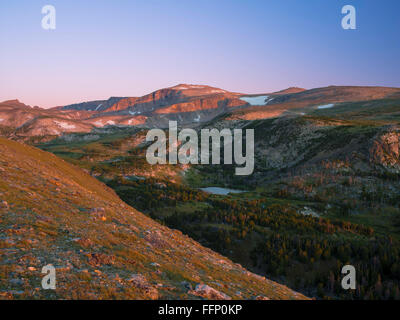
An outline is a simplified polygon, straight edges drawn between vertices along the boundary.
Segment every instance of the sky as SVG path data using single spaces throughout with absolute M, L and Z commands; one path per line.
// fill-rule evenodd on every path
M 236 92 L 251 93 L 267 93 L 293 86 L 312 88 L 330 85 L 372 85 L 400 87 L 400 0 L 305 0 L 136 0 L 76 0 L 0 0 L 0 101 L 17 99 L 31 106 L 52 107 L 85 101 L 106 99 L 112 96 L 140 96 L 158 89 L 182 83 L 205 84 Z M 344 30 L 340 22 L 344 16 L 341 12 L 344 5 L 352 5 L 356 8 L 357 30 Z M 56 8 L 56 30 L 42 29 L 42 7 L 49 4 Z

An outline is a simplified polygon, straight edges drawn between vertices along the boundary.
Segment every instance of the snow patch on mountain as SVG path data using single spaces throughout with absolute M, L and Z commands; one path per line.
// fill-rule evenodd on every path
M 317 109 L 326 109 L 334 107 L 334 104 L 325 104 L 327 105 L 322 105 L 317 107 Z
M 268 103 L 274 100 L 274 98 L 271 98 L 267 100 L 265 104 L 267 105 Z
M 267 100 L 269 96 L 263 95 L 259 96 L 247 97 L 241 97 L 240 100 L 244 101 L 250 104 L 251 105 L 255 106 L 262 105 L 266 105 L 266 98 Z M 269 101 L 271 101 L 270 99 Z
M 58 126 L 64 129 L 74 129 L 77 127 L 74 125 L 70 124 L 66 122 L 54 121 Z
M 215 90 L 210 90 L 209 93 L 224 93 L 227 91 L 220 89 L 213 89 Z
M 204 89 L 208 88 L 207 86 L 197 85 L 177 85 L 179 86 L 171 87 L 176 90 L 180 90 L 197 89 Z

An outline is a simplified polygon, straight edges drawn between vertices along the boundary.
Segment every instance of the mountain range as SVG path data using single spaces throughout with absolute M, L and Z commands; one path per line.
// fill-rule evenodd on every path
M 400 94 L 400 89 L 379 87 L 330 87 L 307 90 L 299 88 L 291 88 L 277 92 L 256 95 L 235 93 L 209 86 L 181 84 L 170 88 L 162 89 L 141 97 L 112 97 L 107 100 L 91 101 L 47 109 L 28 106 L 16 100 L 5 101 L 0 103 L 0 124 L 5 132 L 7 128 L 9 133 L 22 138 L 32 136 L 58 136 L 65 133 L 78 132 L 89 132 L 95 128 L 101 128 L 107 126 L 125 126 L 168 127 L 168 120 L 176 120 L 182 125 L 192 126 L 209 121 L 222 114 L 232 112 L 232 118 L 252 120 L 271 117 L 294 112 L 303 108 L 310 110 L 324 104 L 341 103 L 353 101 L 359 101 L 374 100 L 395 97 Z

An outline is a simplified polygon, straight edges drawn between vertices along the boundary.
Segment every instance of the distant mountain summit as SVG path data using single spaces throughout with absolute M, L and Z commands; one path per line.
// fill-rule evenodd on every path
M 64 106 L 62 110 L 80 110 L 105 112 L 123 111 L 137 109 L 142 109 L 142 112 L 149 112 L 165 106 L 169 106 L 180 103 L 192 101 L 203 98 L 208 96 L 223 95 L 228 97 L 232 97 L 238 95 L 218 88 L 202 85 L 179 84 L 175 86 L 158 90 L 141 97 L 113 97 L 107 100 L 102 101 L 100 100 L 87 102 Z
M 306 91 L 306 89 L 297 87 L 289 87 L 289 88 L 276 92 L 273 93 L 273 95 L 274 95 L 291 94 Z

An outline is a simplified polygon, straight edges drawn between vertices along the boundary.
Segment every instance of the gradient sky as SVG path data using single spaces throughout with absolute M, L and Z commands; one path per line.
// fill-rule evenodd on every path
M 27 104 L 49 107 L 90 100 L 105 99 L 111 96 L 140 96 L 160 88 L 167 87 L 181 83 L 206 84 L 237 92 L 258 93 L 275 91 L 291 86 L 310 88 L 331 85 L 375 85 L 400 87 L 400 1 L 396 0 L 278 0 L 142 0 L 138 1 L 72 0 L 0 0 L 0 101 L 16 98 Z M 54 5 L 57 11 L 57 28 L 53 32 L 41 29 L 41 8 L 47 4 Z M 357 8 L 357 30 L 342 30 L 341 25 L 341 8 L 348 3 Z

